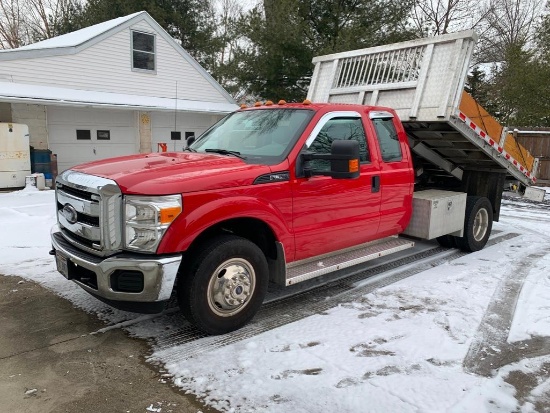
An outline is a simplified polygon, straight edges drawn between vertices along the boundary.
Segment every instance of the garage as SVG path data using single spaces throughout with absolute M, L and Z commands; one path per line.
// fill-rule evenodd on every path
M 224 115 L 198 114 L 178 112 L 177 115 L 173 112 L 155 112 L 151 114 L 152 140 L 152 150 L 157 152 L 159 143 L 167 143 L 167 150 L 170 151 L 183 149 L 185 145 L 185 141 L 186 137 L 193 135 L 197 137 L 212 125 L 222 118 Z M 172 139 L 171 131 L 176 131 L 181 132 L 174 137 L 181 139 Z
M 58 170 L 62 171 L 80 163 L 112 157 L 137 153 L 139 149 L 136 125 L 136 112 L 132 110 L 97 109 L 54 106 L 47 106 L 47 122 L 50 150 L 57 155 Z
M 0 88 L 0 121 L 28 125 L 30 145 L 36 150 L 49 150 L 57 155 L 58 172 L 78 164 L 117 156 L 158 151 L 159 143 L 166 143 L 166 150 L 182 150 L 186 136 L 199 135 L 226 114 L 238 109 L 234 100 L 212 76 L 203 68 L 146 12 L 139 12 L 19 48 L 0 51 L 0 80 L 6 80 Z

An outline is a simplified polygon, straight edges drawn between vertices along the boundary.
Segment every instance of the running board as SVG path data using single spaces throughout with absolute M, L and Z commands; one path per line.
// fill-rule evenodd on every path
M 413 247 L 414 243 L 413 241 L 392 237 L 376 242 L 365 244 L 356 248 L 339 251 L 333 254 L 318 257 L 314 260 L 309 260 L 291 264 L 287 266 L 286 273 L 286 286 L 292 285 L 329 273 L 346 268 Z

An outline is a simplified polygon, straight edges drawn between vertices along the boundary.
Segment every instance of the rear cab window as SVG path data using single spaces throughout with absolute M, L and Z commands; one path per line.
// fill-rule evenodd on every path
M 376 137 L 378 141 L 381 153 L 382 159 L 385 162 L 398 162 L 402 160 L 403 156 L 397 131 L 393 122 L 393 117 L 387 117 L 371 118 L 376 132 Z

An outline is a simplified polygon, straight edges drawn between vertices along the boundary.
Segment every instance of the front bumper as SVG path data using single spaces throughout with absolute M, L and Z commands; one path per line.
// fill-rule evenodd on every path
M 94 296 L 116 307 L 125 309 L 140 308 L 131 304 L 164 302 L 170 298 L 182 258 L 181 254 L 166 256 L 147 256 L 131 253 L 122 253 L 106 258 L 93 255 L 77 248 L 65 240 L 59 228 L 56 224 L 51 231 L 51 238 L 53 249 L 67 261 L 68 271 L 64 275 Z M 121 272 L 143 273 L 143 288 L 138 292 L 128 292 L 118 291 L 114 286 L 114 278 Z M 144 308 L 142 312 L 153 312 L 145 311 L 146 306 L 140 306 Z

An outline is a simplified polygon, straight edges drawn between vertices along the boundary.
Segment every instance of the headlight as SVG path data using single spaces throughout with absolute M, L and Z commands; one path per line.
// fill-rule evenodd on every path
M 182 200 L 181 195 L 157 196 L 133 196 L 129 195 L 124 197 L 125 223 L 125 248 L 145 252 L 155 252 L 164 234 L 170 225 L 182 211 Z

